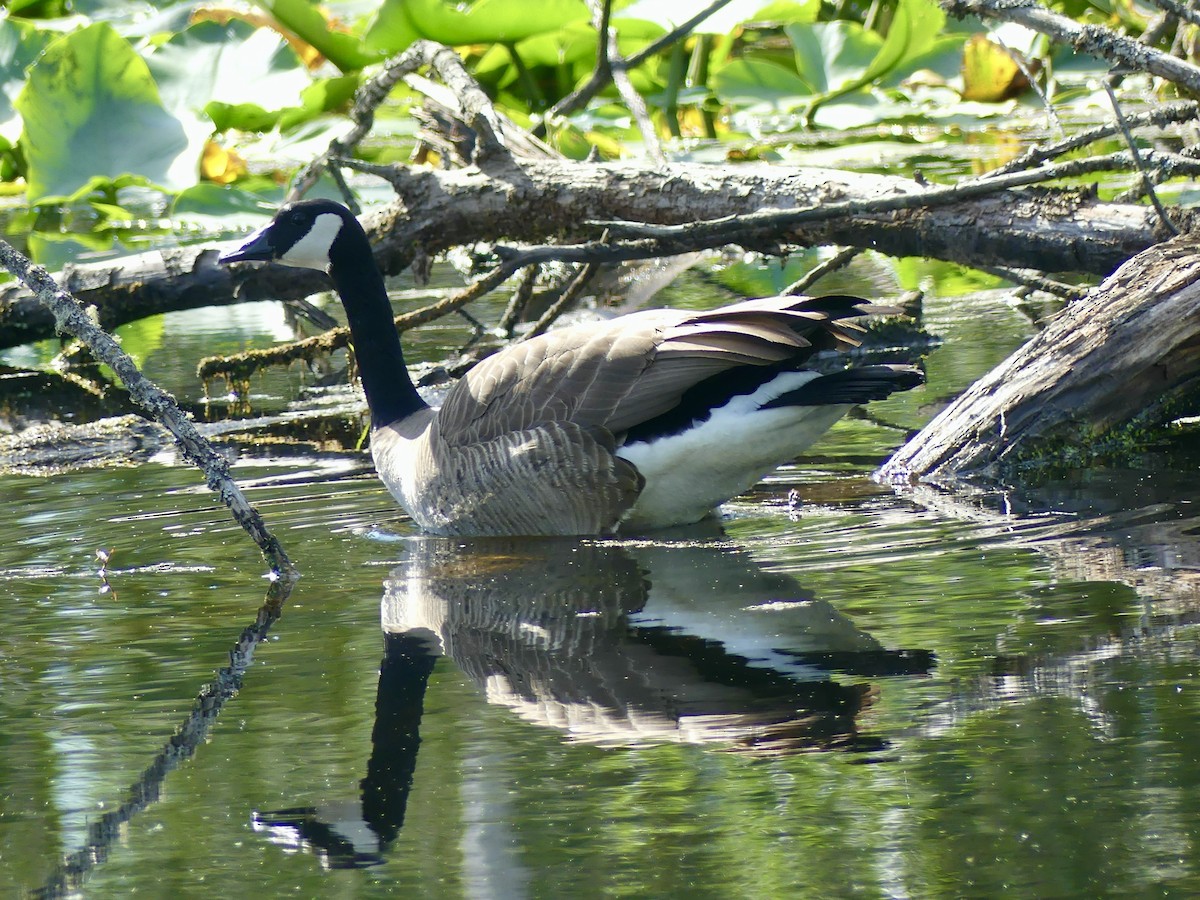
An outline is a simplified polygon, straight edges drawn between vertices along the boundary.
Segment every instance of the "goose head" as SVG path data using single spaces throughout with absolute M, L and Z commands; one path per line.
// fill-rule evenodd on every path
M 222 264 L 241 261 L 275 261 L 290 266 L 314 269 L 328 273 L 347 241 L 365 242 L 365 236 L 355 217 L 343 206 L 333 201 L 318 199 L 291 203 L 281 207 L 271 222 L 254 232 L 236 249 L 222 253 L 218 260 Z
M 318 199 L 284 205 L 267 225 L 250 235 L 239 247 L 221 254 L 218 262 L 269 261 L 328 273 L 346 312 L 359 371 L 371 411 L 373 424 L 379 427 L 428 408 L 413 385 L 405 367 L 402 350 L 384 280 L 374 260 L 370 243 L 356 217 L 345 207 L 333 201 Z

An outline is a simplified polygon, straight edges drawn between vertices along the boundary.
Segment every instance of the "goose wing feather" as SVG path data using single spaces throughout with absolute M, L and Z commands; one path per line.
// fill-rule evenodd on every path
M 450 393 L 437 418 L 441 438 L 449 447 L 465 447 L 551 422 L 571 422 L 593 434 L 617 435 L 676 406 L 687 389 L 723 371 L 741 366 L 799 365 L 815 351 L 855 347 L 857 326 L 846 319 L 895 309 L 868 304 L 857 298 L 836 296 L 824 298 L 778 297 L 746 301 L 712 311 L 656 310 L 630 314 L 606 322 L 557 329 L 496 354 L 474 367 Z

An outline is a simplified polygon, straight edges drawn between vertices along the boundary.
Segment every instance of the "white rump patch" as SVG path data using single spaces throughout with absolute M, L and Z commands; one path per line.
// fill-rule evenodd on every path
M 327 271 L 330 264 L 329 254 L 332 244 L 340 231 L 343 224 L 342 218 L 333 213 L 321 213 L 314 221 L 307 233 L 280 257 L 280 261 L 288 265 Z

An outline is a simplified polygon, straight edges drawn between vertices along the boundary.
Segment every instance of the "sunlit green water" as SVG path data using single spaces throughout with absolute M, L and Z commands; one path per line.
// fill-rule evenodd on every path
M 837 897 L 1184 895 L 1200 891 L 1200 770 L 1195 611 L 1200 555 L 1192 531 L 1195 455 L 1184 446 L 1123 470 L 1067 476 L 1012 497 L 952 498 L 924 491 L 896 495 L 865 478 L 903 434 L 878 422 L 910 428 L 1018 343 L 1028 326 L 1001 296 L 929 300 L 928 326 L 948 340 L 928 358 L 931 386 L 871 408 L 874 421 L 846 420 L 803 460 L 726 507 L 721 533 L 666 535 L 652 541 L 445 542 L 415 536 L 356 454 L 307 445 L 245 447 L 235 471 L 304 573 L 230 697 L 193 747 L 161 755 L 264 602 L 263 563 L 190 469 L 169 461 L 44 477 L 0 476 L 9 525 L 0 549 L 0 718 L 0 894 L 61 882 L 61 862 L 88 844 L 89 829 L 131 801 L 132 818 L 84 864 L 88 896 L 586 896 Z M 206 346 L 266 342 L 284 326 L 270 314 L 172 317 L 142 355 L 148 372 L 191 402 L 202 395 L 190 368 Z M 281 409 L 304 376 L 291 372 L 256 383 L 254 403 Z

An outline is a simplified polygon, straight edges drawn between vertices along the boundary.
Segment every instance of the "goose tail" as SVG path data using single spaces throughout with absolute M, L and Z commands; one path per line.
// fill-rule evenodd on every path
M 881 364 L 856 367 L 818 376 L 762 405 L 762 410 L 793 406 L 818 406 L 866 403 L 887 398 L 893 392 L 907 390 L 924 383 L 923 373 L 915 367 L 902 365 Z

